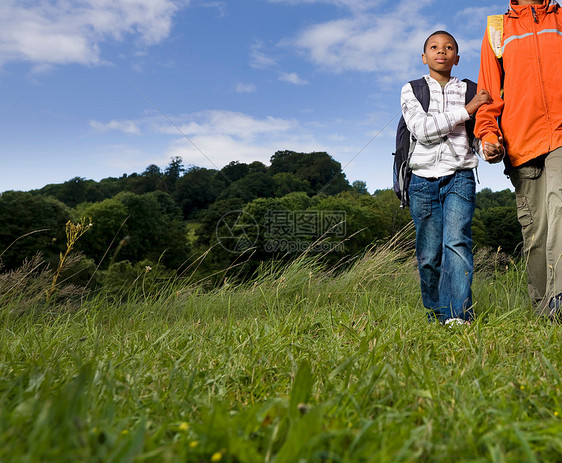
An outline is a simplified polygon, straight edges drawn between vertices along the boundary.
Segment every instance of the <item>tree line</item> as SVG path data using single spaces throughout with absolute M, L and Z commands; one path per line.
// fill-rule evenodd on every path
M 339 163 L 326 152 L 301 153 L 290 151 L 278 151 L 271 157 L 269 167 L 258 161 L 247 164 L 234 161 L 220 169 L 210 169 L 194 166 L 185 167 L 180 157 L 174 157 L 163 171 L 156 165 L 149 165 L 143 172 L 95 181 L 77 177 L 61 184 L 51 184 L 30 192 L 8 191 L 0 195 L 0 258 L 4 270 L 14 269 L 40 251 L 47 265 L 55 265 L 65 246 L 65 223 L 85 217 L 92 221 L 92 228 L 76 244 L 83 256 L 80 269 L 72 272 L 72 279 L 90 281 L 94 273 L 98 284 L 121 284 L 153 268 L 184 274 L 197 272 L 201 277 L 217 275 L 224 269 L 240 266 L 239 275 L 251 274 L 265 262 L 291 259 L 308 249 L 334 263 L 359 253 L 368 246 L 386 241 L 410 223 L 409 211 L 401 208 L 392 190 L 378 190 L 370 195 L 364 181 L 349 183 Z M 521 235 L 517 220 L 514 194 L 508 190 L 497 192 L 485 189 L 477 193 L 477 205 L 473 227 L 475 246 L 497 248 L 514 255 L 520 252 Z

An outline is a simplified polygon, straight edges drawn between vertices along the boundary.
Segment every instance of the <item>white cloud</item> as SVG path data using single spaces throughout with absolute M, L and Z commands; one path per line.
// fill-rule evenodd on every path
M 143 118 L 135 120 L 112 120 L 108 122 L 91 121 L 90 126 L 96 130 L 101 131 L 117 130 L 123 132 L 133 134 L 160 134 L 176 136 L 184 135 L 190 138 L 196 136 L 227 136 L 240 141 L 250 143 L 262 136 L 273 137 L 283 137 L 288 133 L 299 128 L 298 121 L 276 118 L 269 116 L 261 119 L 242 113 L 223 110 L 206 110 L 192 114 L 177 116 L 169 116 L 174 125 L 167 121 L 159 114 L 153 113 Z
M 162 166 L 166 165 L 170 158 L 163 153 L 156 154 L 141 147 L 136 147 L 126 144 L 117 144 L 96 148 L 96 157 L 100 157 L 107 166 L 120 169 L 122 172 L 141 171 L 151 164 Z
M 178 125 L 183 133 L 189 136 L 227 136 L 245 142 L 251 142 L 261 136 L 267 136 L 272 137 L 281 136 L 291 130 L 298 126 L 296 121 L 281 119 L 269 116 L 263 119 L 258 119 L 245 114 L 223 110 L 208 110 L 202 112 L 196 113 L 187 117 L 190 121 Z M 165 125 L 160 127 L 165 133 L 177 134 L 177 130 L 169 125 Z
M 339 14 L 336 19 L 306 25 L 292 37 L 279 42 L 287 50 L 297 50 L 307 61 L 328 72 L 339 73 L 354 71 L 373 73 L 380 82 L 386 85 L 405 81 L 419 75 L 427 69 L 421 63 L 422 44 L 430 33 L 439 29 L 448 29 L 456 31 L 455 35 L 461 46 L 462 63 L 478 59 L 486 15 L 503 11 L 506 6 L 499 3 L 463 8 L 446 15 L 435 13 L 451 4 L 443 0 L 399 0 L 393 2 L 389 0 L 267 0 L 272 3 L 280 3 L 293 6 L 310 3 L 333 4 L 348 10 L 348 14 Z
M 384 0 L 268 0 L 272 3 L 281 3 L 285 4 L 294 5 L 316 3 L 326 3 L 335 5 L 339 7 L 346 8 L 355 11 L 361 11 L 376 7 L 384 3 Z
M 271 56 L 270 56 L 264 51 L 265 47 L 264 43 L 258 40 L 257 40 L 251 45 L 250 58 L 250 64 L 253 68 L 260 69 L 266 69 L 271 68 L 277 65 L 277 60 Z
M 314 64 L 334 72 L 353 71 L 376 72 L 391 80 L 397 77 L 404 81 L 420 63 L 421 47 L 428 33 L 443 25 L 431 24 L 414 8 L 406 14 L 394 11 L 383 14 L 364 14 L 359 16 L 336 20 L 310 26 L 291 42 L 306 54 Z M 404 9 L 405 2 L 397 9 Z
M 328 137 L 331 140 L 338 142 L 342 142 L 346 140 L 346 138 L 345 137 L 338 134 L 333 134 Z
M 43 1 L 33 0 L 22 2 L 15 0 L 4 0 L 0 6 L 0 65 L 10 61 L 25 61 L 42 66 L 74 63 L 90 65 L 103 62 L 100 52 L 100 44 L 110 40 L 121 41 L 126 36 L 134 36 L 141 44 L 150 45 L 160 42 L 170 34 L 172 16 L 179 8 L 180 1 L 185 6 L 189 0 L 76 0 L 72 1 L 60 0 Z
M 504 13 L 506 9 L 506 2 L 503 2 L 479 7 L 475 6 L 468 7 L 458 11 L 455 16 L 456 22 L 459 30 L 463 31 L 468 38 L 457 37 L 459 44 L 461 60 L 470 59 L 479 60 L 481 44 L 485 31 L 488 15 Z
M 271 157 L 276 151 L 285 150 L 292 150 L 306 152 L 325 150 L 312 136 L 289 134 L 283 138 L 269 137 L 262 137 L 250 143 L 244 142 L 232 136 L 221 134 L 219 135 L 206 135 L 196 136 L 191 139 L 199 149 L 195 148 L 189 141 L 179 138 L 170 143 L 166 157 L 181 156 L 185 164 L 190 164 L 210 168 L 221 168 L 232 161 L 247 162 L 260 161 L 268 164 Z
M 309 82 L 305 80 L 300 78 L 297 73 L 282 73 L 278 80 L 296 85 L 305 85 Z
M 101 123 L 97 121 L 90 121 L 90 126 L 94 129 L 101 132 L 114 131 L 112 130 L 119 131 L 129 134 L 139 134 L 141 133 L 140 129 L 136 123 L 132 121 L 121 121 L 113 120 L 108 123 Z
M 236 92 L 239 93 L 251 93 L 256 92 L 256 87 L 254 84 L 250 84 L 238 83 L 236 87 Z
M 330 4 L 348 11 L 337 15 L 337 19 L 316 23 L 306 23 L 298 34 L 278 42 L 288 50 L 296 50 L 309 61 L 327 71 L 338 73 L 352 71 L 375 73 L 382 82 L 388 83 L 410 79 L 424 68 L 421 64 L 421 46 L 430 33 L 439 29 L 453 29 L 465 59 L 477 59 L 487 16 L 505 10 L 505 5 L 496 0 L 494 4 L 474 5 L 457 9 L 445 15 L 438 12 L 451 6 L 450 2 L 441 0 L 263 0 L 268 2 L 292 6 L 311 4 Z M 263 43 L 258 43 L 252 50 L 254 67 L 271 67 L 279 62 L 264 52 Z M 291 81 L 286 73 L 280 80 Z
M 483 37 L 487 15 L 498 14 L 505 12 L 507 2 L 503 2 L 480 7 L 468 7 L 458 11 L 456 15 L 462 22 L 460 23 L 466 28 L 478 28 L 478 31 Z
M 143 155 L 141 163 L 163 164 L 162 160 L 166 160 L 173 156 L 182 156 L 184 163 L 212 168 L 221 167 L 234 160 L 242 162 L 251 162 L 257 160 L 267 163 L 275 151 L 287 149 L 308 152 L 317 151 L 326 149 L 297 121 L 271 117 L 257 118 L 246 114 L 222 110 L 209 110 L 187 115 L 169 117 L 180 130 L 180 131 L 156 113 L 136 121 L 111 121 L 107 123 L 91 122 L 91 126 L 99 130 L 123 130 L 136 128 L 146 137 L 155 134 L 169 137 L 167 147 L 156 156 L 148 157 Z M 128 157 L 125 158 L 124 165 L 128 162 Z
M 227 16 L 227 3 L 224 1 L 216 1 L 203 0 L 196 6 L 198 6 L 206 8 L 216 8 L 216 9 L 218 13 L 218 17 L 222 18 Z

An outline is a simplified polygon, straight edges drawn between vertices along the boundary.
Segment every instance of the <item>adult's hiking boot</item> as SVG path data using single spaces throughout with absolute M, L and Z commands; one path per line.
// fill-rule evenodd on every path
M 554 322 L 558 323 L 562 323 L 562 293 L 561 293 L 551 299 L 549 305 L 549 319 Z

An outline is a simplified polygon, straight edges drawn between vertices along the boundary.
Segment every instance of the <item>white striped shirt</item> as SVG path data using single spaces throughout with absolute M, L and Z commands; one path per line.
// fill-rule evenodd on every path
M 469 141 L 464 122 L 471 118 L 465 108 L 465 96 L 467 84 L 452 76 L 443 89 L 440 83 L 428 75 L 422 76 L 428 82 L 430 93 L 430 101 L 428 112 L 424 112 L 421 104 L 416 97 L 409 83 L 403 86 L 401 93 L 401 102 L 402 112 L 407 126 L 412 136 L 410 152 L 412 152 L 410 166 L 416 175 L 427 178 L 437 178 L 452 174 L 458 170 L 475 168 L 478 164 L 478 159 L 475 153 L 469 147 Z

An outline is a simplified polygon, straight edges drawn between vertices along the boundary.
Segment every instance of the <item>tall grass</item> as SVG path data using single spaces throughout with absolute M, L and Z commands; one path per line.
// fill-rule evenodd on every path
M 501 261 L 496 254 L 481 256 L 474 284 L 477 320 L 472 326 L 450 329 L 428 321 L 421 305 L 414 256 L 391 245 L 371 249 L 347 269 L 332 270 L 313 257 L 303 256 L 285 267 L 264 266 L 254 280 L 206 291 L 194 284 L 169 283 L 157 297 L 141 293 L 117 301 L 100 293 L 82 302 L 79 309 L 45 313 L 40 302 L 30 300 L 27 310 L 1 310 L 0 321 L 0 461 L 104 461 L 272 462 L 463 461 L 562 461 L 562 442 L 560 361 L 562 357 L 561 328 L 535 317 L 527 299 L 524 270 L 518 263 Z M 3 307 L 13 307 L 19 300 L 12 294 Z

